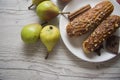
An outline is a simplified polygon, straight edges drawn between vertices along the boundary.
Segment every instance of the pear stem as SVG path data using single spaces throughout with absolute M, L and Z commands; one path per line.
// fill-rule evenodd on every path
M 70 14 L 70 12 L 59 12 L 59 14 Z
M 46 21 L 40 24 L 43 26 L 45 25 L 49 22 Z
M 47 59 L 49 55 L 49 53 L 48 51 L 45 57 L 45 59 Z
M 32 4 L 28 7 L 29 11 L 34 4 Z

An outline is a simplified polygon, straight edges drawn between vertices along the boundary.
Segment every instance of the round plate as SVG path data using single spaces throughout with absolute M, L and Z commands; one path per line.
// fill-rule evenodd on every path
M 102 52 L 101 56 L 95 55 L 97 54 L 92 54 L 92 53 L 89 55 L 87 55 L 83 52 L 82 47 L 82 43 L 85 38 L 87 34 L 86 35 L 75 38 L 71 38 L 67 35 L 66 31 L 66 27 L 69 21 L 68 22 L 67 15 L 63 16 L 60 16 L 60 30 L 61 36 L 63 41 L 66 46 L 71 52 L 72 53 L 79 58 L 81 58 L 83 60 L 91 62 L 101 62 L 109 60 L 116 56 L 117 55 L 108 52 L 104 50 L 102 50 Z M 72 12 L 80 8 L 81 7 L 86 6 L 84 5 L 90 4 L 91 6 L 92 7 L 96 5 L 97 4 L 103 0 L 72 0 L 63 10 L 63 12 Z M 112 14 L 119 15 L 120 17 L 120 11 L 119 13 L 120 5 L 115 1 L 117 0 L 110 0 L 114 6 L 114 10 Z M 116 33 L 118 36 L 120 33 L 120 29 L 118 29 Z

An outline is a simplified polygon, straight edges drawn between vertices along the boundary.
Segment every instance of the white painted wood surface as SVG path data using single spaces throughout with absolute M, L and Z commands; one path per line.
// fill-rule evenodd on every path
M 120 56 L 117 57 L 109 61 L 101 63 L 93 63 L 85 62 L 79 59 L 70 53 L 65 46 L 61 39 L 59 42 L 52 53 L 50 55 L 47 61 L 46 59 L 45 61 L 44 57 L 46 54 L 46 49 L 40 41 L 37 43 L 33 45 L 25 45 L 22 41 L 20 36 L 20 32 L 23 26 L 27 24 L 36 22 L 40 22 L 39 18 L 36 15 L 35 11 L 29 10 L 26 8 L 31 4 L 31 0 L 0 0 L 0 80 L 120 80 Z M 61 9 L 65 6 L 63 4 L 59 3 L 55 0 L 51 0 L 55 2 Z M 53 24 L 58 25 L 59 21 L 54 20 L 49 23 L 49 24 Z

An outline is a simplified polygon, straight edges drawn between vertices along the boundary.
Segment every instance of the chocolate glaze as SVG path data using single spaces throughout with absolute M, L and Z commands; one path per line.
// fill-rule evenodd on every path
M 106 50 L 112 53 L 117 55 L 119 50 L 119 43 L 120 37 L 116 36 L 117 35 L 113 35 L 111 36 L 108 38 L 107 38 L 105 46 L 106 46 Z

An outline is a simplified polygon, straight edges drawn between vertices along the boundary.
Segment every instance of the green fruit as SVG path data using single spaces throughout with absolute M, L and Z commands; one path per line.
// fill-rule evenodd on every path
M 37 39 L 38 41 L 40 34 L 41 29 L 42 31 L 42 26 L 39 24 L 35 23 L 33 24 L 29 24 L 23 27 L 22 31 L 21 32 L 21 36 L 22 40 L 26 43 L 33 43 L 37 42 Z
M 43 1 L 47 1 L 45 0 L 32 0 L 32 4 L 37 5 Z
M 48 52 L 51 52 L 52 51 L 54 46 L 55 46 L 58 41 L 60 37 L 60 33 L 58 28 L 52 25 L 48 25 L 46 26 L 42 29 L 40 34 L 40 38 L 42 42 L 46 47 Z
M 37 5 L 36 6 L 40 3 L 44 1 L 51 1 L 49 0 L 32 0 L 32 5 L 29 7 L 27 8 L 30 9 L 33 5 Z
M 36 10 L 37 14 L 40 18 L 42 20 L 43 20 L 47 21 L 54 18 L 55 17 L 59 14 L 59 9 L 53 2 L 49 1 L 44 1 L 42 2 L 38 5 Z

